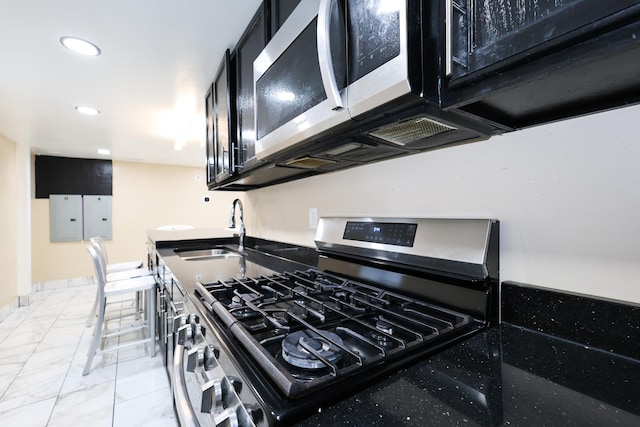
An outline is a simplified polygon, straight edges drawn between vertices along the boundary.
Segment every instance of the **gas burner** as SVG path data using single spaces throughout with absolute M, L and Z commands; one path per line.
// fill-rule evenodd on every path
M 275 320 L 280 324 L 282 328 L 289 330 L 290 326 L 296 323 L 293 318 L 298 318 L 307 319 L 307 310 L 303 307 L 295 305 L 285 307 L 287 308 L 285 309 L 280 308 L 271 310 L 267 310 L 268 315 Z M 275 325 L 277 327 L 279 326 Z
M 366 312 L 371 311 L 371 306 L 365 301 L 358 296 L 355 291 L 345 290 L 338 291 L 334 291 L 332 295 L 332 299 L 337 303 L 335 307 L 339 310 L 343 308 L 343 307 L 347 307 L 358 312 Z
M 355 296 L 351 294 L 348 298 L 343 304 L 358 312 L 362 312 L 363 313 L 371 310 L 371 307 L 363 301 L 359 299 Z
M 271 316 L 277 320 L 282 324 L 285 325 L 289 323 L 289 317 L 285 311 L 277 311 L 272 313 L 271 312 Z
M 371 336 L 375 341 L 377 344 L 381 346 L 386 348 L 391 347 L 395 345 L 394 341 L 389 337 L 383 334 L 375 333 L 377 332 L 373 332 L 372 331 Z
M 309 369 L 319 369 L 328 367 L 318 356 L 332 363 L 339 361 L 342 357 L 342 350 L 335 343 L 342 345 L 343 341 L 337 334 L 326 331 L 322 332 L 324 337 L 313 331 L 308 329 L 295 332 L 286 336 L 282 342 L 282 355 L 285 361 L 294 366 Z
M 297 286 L 293 288 L 294 294 L 295 295 L 307 295 L 308 293 L 308 289 L 303 286 Z
M 249 317 L 253 317 L 259 315 L 255 311 L 250 308 L 240 306 L 235 308 L 230 308 L 229 311 L 233 316 L 240 319 L 244 319 Z
M 393 335 L 394 331 L 393 326 L 385 320 L 380 319 L 376 321 L 376 329 L 377 329 L 390 335 Z
M 392 325 L 382 319 L 378 319 L 375 324 L 376 331 L 371 332 L 370 336 L 372 337 L 377 344 L 381 346 L 386 348 L 394 346 L 395 344 L 394 340 L 388 335 L 394 335 L 394 330 Z M 382 333 L 376 332 L 378 331 Z
M 241 298 L 238 296 L 236 295 L 232 297 L 231 302 L 228 306 L 231 310 L 232 309 L 238 308 L 243 306 L 243 302 Z

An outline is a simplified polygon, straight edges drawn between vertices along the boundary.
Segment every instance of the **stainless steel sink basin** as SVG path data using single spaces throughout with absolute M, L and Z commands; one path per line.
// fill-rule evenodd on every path
M 180 257 L 184 260 L 188 261 L 221 258 L 240 257 L 241 254 L 233 251 L 224 247 L 212 247 L 214 248 L 198 249 L 192 249 L 188 248 L 182 249 L 175 249 L 174 252 Z

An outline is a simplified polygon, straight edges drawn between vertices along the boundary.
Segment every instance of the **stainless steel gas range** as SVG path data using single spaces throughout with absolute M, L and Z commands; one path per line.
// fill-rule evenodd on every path
M 188 285 L 184 312 L 174 320 L 173 387 L 177 412 L 182 425 L 214 425 L 245 426 L 290 425 L 405 366 L 471 336 L 497 321 L 498 297 L 498 221 L 483 219 L 321 218 L 316 237 L 317 255 L 315 263 L 294 262 L 296 247 L 246 249 L 243 253 L 231 251 L 234 247 L 194 250 L 178 254 L 168 265 L 180 270 L 179 263 L 191 267 L 206 259 L 218 259 L 216 268 Z

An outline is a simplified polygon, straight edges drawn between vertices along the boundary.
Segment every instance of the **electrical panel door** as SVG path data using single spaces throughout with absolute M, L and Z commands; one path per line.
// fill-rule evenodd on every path
M 51 242 L 58 242 L 79 241 L 83 240 L 83 228 L 82 195 L 49 195 L 50 207 L 50 238 Z
M 83 195 L 84 219 L 84 240 L 88 240 L 92 237 L 99 236 L 106 240 L 112 240 L 112 196 L 96 195 Z

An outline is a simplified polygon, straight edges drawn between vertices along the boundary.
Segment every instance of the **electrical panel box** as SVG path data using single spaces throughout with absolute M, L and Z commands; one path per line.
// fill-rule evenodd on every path
M 51 242 L 81 241 L 83 237 L 83 216 L 82 195 L 49 195 L 50 205 L 50 238 Z
M 99 236 L 106 240 L 112 240 L 112 196 L 96 195 L 50 195 L 50 242 L 66 242 L 88 240 L 92 237 Z
M 98 236 L 106 240 L 112 240 L 112 196 L 96 195 L 83 195 L 84 226 L 84 239 L 88 240 L 92 237 Z

